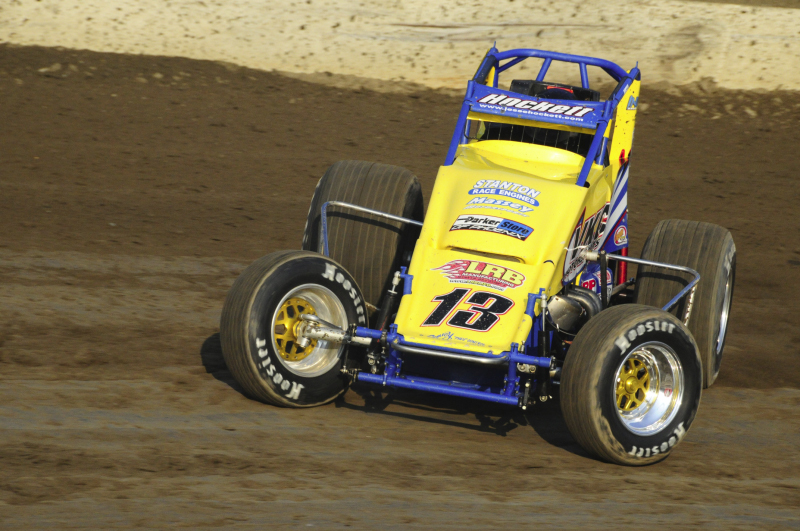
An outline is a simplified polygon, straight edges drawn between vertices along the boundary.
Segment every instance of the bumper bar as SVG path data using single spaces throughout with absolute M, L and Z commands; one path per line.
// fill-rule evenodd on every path
M 514 406 L 520 405 L 520 398 L 516 396 L 509 396 L 501 394 L 454 386 L 442 381 L 436 382 L 426 378 L 425 382 L 415 381 L 413 377 L 395 377 L 358 372 L 355 377 L 355 381 L 392 387 L 431 392 L 453 396 L 475 399 Z

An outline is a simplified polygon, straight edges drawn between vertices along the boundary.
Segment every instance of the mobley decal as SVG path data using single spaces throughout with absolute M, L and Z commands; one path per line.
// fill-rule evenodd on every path
M 482 208 L 486 209 L 511 211 L 516 214 L 522 217 L 528 217 L 526 213 L 534 210 L 531 207 L 510 201 L 488 197 L 474 197 L 465 205 L 464 209 L 469 209 Z
M 503 291 L 507 288 L 515 288 L 523 284 L 526 275 L 508 268 L 485 262 L 466 260 L 453 260 L 442 266 L 431 270 L 440 271 L 449 279 L 450 283 L 473 284 L 496 289 Z
M 478 180 L 469 192 L 470 195 L 488 195 L 501 196 L 505 198 L 523 202 L 532 207 L 539 206 L 539 202 L 536 199 L 540 192 L 517 183 L 507 181 L 491 180 Z M 520 210 L 523 212 L 533 210 L 529 208 L 528 210 Z
M 450 230 L 450 231 L 465 230 L 471 230 L 491 232 L 508 236 L 524 241 L 533 232 L 533 228 L 515 221 L 493 216 L 482 216 L 460 215 L 455 221 Z

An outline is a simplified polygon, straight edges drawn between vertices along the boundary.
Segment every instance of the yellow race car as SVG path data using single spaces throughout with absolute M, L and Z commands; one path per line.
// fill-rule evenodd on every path
M 617 464 L 644 465 L 664 459 L 683 438 L 695 417 L 702 389 L 712 384 L 719 372 L 735 278 L 736 247 L 728 230 L 711 224 L 676 220 L 661 221 L 649 236 L 640 259 L 628 256 L 627 189 L 641 74 L 602 59 L 530 49 L 500 50 L 489 49 L 468 87 L 444 165 L 440 167 L 426 215 L 418 179 L 404 168 L 360 161 L 338 161 L 322 176 L 312 199 L 301 250 L 277 252 L 256 261 L 239 276 L 225 302 L 221 323 L 222 351 L 230 371 L 251 398 L 282 406 L 307 407 L 330 402 L 353 382 L 431 392 L 526 408 L 557 396 L 571 434 L 590 453 Z M 546 81 L 552 63 L 570 63 L 580 71 L 581 86 Z M 588 68 L 603 70 L 618 84 L 606 100 L 589 86 Z M 515 79 L 504 74 L 526 59 L 540 63 L 536 79 Z M 628 263 L 637 266 L 636 276 L 628 276 Z

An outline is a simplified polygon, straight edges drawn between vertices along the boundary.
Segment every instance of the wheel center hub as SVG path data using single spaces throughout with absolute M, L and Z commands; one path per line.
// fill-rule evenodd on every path
M 634 394 L 639 387 L 639 380 L 635 376 L 631 376 L 626 379 L 624 385 L 624 389 L 627 394 Z
M 317 341 L 312 339 L 304 349 L 297 344 L 297 328 L 302 321 L 300 315 L 316 315 L 316 311 L 310 303 L 300 298 L 289 298 L 282 304 L 275 321 L 274 334 L 279 353 L 286 361 L 300 361 L 309 355 L 316 347 Z

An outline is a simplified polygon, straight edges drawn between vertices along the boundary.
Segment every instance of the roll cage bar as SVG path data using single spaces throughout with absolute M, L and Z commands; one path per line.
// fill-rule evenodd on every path
M 487 53 L 472 80 L 468 82 L 466 93 L 444 165 L 453 165 L 459 145 L 466 143 L 466 124 L 469 113 L 473 111 L 483 113 L 594 130 L 593 139 L 576 182 L 577 186 L 583 186 L 594 163 L 603 165 L 607 143 L 605 136 L 608 125 L 624 95 L 634 80 L 640 79 L 640 72 L 637 65 L 629 73 L 613 62 L 597 58 L 533 49 L 514 49 L 501 52 L 493 46 Z M 580 102 L 583 109 L 580 117 L 535 112 L 540 101 L 555 105 L 575 105 L 575 101 L 527 97 L 525 99 L 536 106 L 523 108 L 497 105 L 497 98 L 520 100 L 520 94 L 497 88 L 499 74 L 530 57 L 544 59 L 535 81 L 543 81 L 553 61 L 577 64 L 580 70 L 582 88 L 590 89 L 587 66 L 597 66 L 619 83 L 607 101 L 599 102 Z M 487 79 L 494 68 L 494 76 L 487 85 Z

